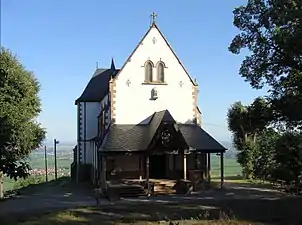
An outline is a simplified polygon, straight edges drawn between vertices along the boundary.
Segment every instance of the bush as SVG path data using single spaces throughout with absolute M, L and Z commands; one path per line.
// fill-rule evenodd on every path
M 37 184 L 39 184 L 45 182 L 45 181 L 42 176 L 30 176 L 24 179 L 23 178 L 16 181 L 15 186 L 14 184 L 14 189 L 18 189 L 26 187 L 30 185 Z

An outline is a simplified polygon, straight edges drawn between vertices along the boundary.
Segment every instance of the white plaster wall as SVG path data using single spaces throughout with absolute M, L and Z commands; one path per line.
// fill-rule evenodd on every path
M 82 102 L 80 103 L 82 108 L 82 119 L 81 117 L 82 130 L 80 140 L 83 140 L 78 143 L 81 147 L 82 152 L 82 157 L 81 162 L 84 163 L 93 163 L 93 155 L 94 141 L 87 141 L 95 137 L 98 133 L 98 117 L 102 108 L 103 102 L 105 105 L 109 103 L 109 97 L 110 96 L 106 95 L 101 102 Z M 110 122 L 110 115 L 107 121 Z
M 156 28 L 152 28 L 141 44 L 118 76 L 118 79 L 116 80 L 115 117 L 117 124 L 138 124 L 157 111 L 168 109 L 176 121 L 181 123 L 185 123 L 193 120 L 193 108 L 192 87 L 193 85 L 186 73 L 177 59 L 173 54 Z M 162 60 L 168 68 L 165 68 L 165 80 L 168 85 L 142 85 L 145 78 L 145 73 L 144 64 L 147 60 L 151 60 L 155 65 L 158 61 Z M 156 87 L 158 94 L 158 99 L 154 101 L 153 100 L 149 100 L 151 96 L 151 89 Z M 153 75 L 156 76 L 156 68 L 153 68 Z M 128 87 L 126 83 L 128 78 L 131 83 Z M 153 37 L 157 40 L 155 44 L 153 44 Z M 179 84 L 180 80 L 183 84 L 181 88 Z
M 97 135 L 98 127 L 98 116 L 100 112 L 101 104 L 98 102 L 86 102 L 86 111 L 85 115 L 86 119 L 85 123 L 86 127 L 86 140 L 88 140 L 95 137 Z
M 80 134 L 78 133 L 78 156 L 79 158 L 79 154 L 80 150 L 82 154 L 81 156 L 78 160 L 78 162 L 83 163 L 84 163 L 84 152 L 85 142 L 83 141 L 84 139 L 84 119 L 85 115 L 84 104 L 85 103 L 82 102 L 78 103 L 78 107 L 80 107 L 80 112 L 78 110 L 78 117 L 77 117 L 79 121 L 78 122 L 78 131 L 80 130 Z M 79 112 L 81 115 L 80 117 Z M 79 124 L 80 121 L 80 126 Z
M 81 163 L 93 163 L 93 147 L 94 143 L 90 141 L 87 140 L 89 140 L 97 135 L 98 127 L 98 117 L 100 110 L 101 105 L 100 102 L 81 102 L 79 103 L 81 108 L 82 116 L 77 118 L 81 121 L 81 126 L 77 128 L 81 130 L 80 135 L 78 138 L 78 149 L 81 149 L 82 153 L 82 157 L 80 160 Z
M 93 157 L 93 148 L 94 142 L 92 141 L 87 141 L 93 138 L 97 135 L 98 127 L 98 117 L 100 110 L 100 102 L 85 102 L 84 105 L 84 111 L 86 108 L 85 114 L 83 117 L 84 122 L 83 124 L 84 130 L 83 134 L 84 146 L 84 153 L 85 151 L 84 162 L 87 163 L 92 163 Z

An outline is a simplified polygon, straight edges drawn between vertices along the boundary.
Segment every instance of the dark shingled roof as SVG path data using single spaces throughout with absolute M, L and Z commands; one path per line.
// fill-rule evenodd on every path
M 179 128 L 187 144 L 190 148 L 195 149 L 201 151 L 223 151 L 227 149 L 223 146 L 217 141 L 209 134 L 199 126 L 194 124 L 179 124 Z
M 106 144 L 105 149 L 107 151 L 137 151 L 146 150 L 148 146 L 156 132 L 159 126 L 163 122 L 175 122 L 175 121 L 167 109 L 159 112 L 154 113 L 150 122 L 146 125 L 117 125 L 115 124 L 110 127 L 108 132 Z
M 107 136 L 106 144 L 105 145 L 105 151 L 142 151 L 147 149 L 149 143 L 149 139 L 147 134 L 149 131 L 149 126 L 145 125 L 115 125 L 115 124 L 110 126 Z
M 120 71 L 113 68 L 110 69 L 97 69 L 90 80 L 83 92 L 81 96 L 75 101 L 75 104 L 80 101 L 87 102 L 97 102 L 102 100 L 106 95 L 109 91 L 109 82 L 112 75 L 113 77 Z
M 151 141 L 157 130 L 162 122 L 175 122 L 168 110 L 158 112 L 154 113 L 152 118 L 149 124 L 143 125 L 119 125 L 117 124 L 111 125 L 107 134 L 107 139 L 102 151 L 143 151 L 147 149 Z M 186 143 L 191 149 L 199 151 L 218 152 L 227 150 L 218 142 L 199 126 L 194 124 L 178 124 L 180 131 L 185 139 Z

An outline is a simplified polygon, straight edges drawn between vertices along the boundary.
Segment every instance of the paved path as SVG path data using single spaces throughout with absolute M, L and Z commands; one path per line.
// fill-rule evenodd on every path
M 80 191 L 69 192 L 63 190 L 59 187 L 55 187 L 44 187 L 43 191 L 39 191 L 33 194 L 23 195 L 18 198 L 0 202 L 0 216 L 15 213 L 33 213 L 43 211 L 73 208 L 81 206 L 95 206 L 95 200 L 86 193 L 88 192 Z M 122 199 L 116 202 L 111 202 L 107 200 L 103 199 L 100 204 L 101 205 L 128 204 L 136 204 L 140 202 L 176 203 L 178 202 L 210 200 L 217 201 L 233 199 L 265 199 L 288 198 L 287 195 L 278 191 L 270 189 L 248 187 L 248 185 L 232 184 L 226 184 L 226 188 L 223 190 L 211 190 L 200 193 L 194 193 L 190 195 L 179 195 L 147 197 Z

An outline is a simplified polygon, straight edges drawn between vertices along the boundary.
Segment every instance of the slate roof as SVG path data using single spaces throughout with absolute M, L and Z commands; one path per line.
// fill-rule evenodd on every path
M 223 151 L 227 149 L 223 146 L 217 141 L 209 134 L 199 126 L 194 124 L 179 124 L 179 128 L 188 146 L 193 149 L 201 151 Z
M 115 124 L 110 126 L 106 139 L 106 143 L 104 147 L 104 151 L 143 151 L 147 149 L 149 142 L 149 137 L 148 133 L 150 132 L 149 127 L 150 126 L 144 125 L 115 125 Z
M 75 101 L 75 104 L 80 101 L 89 102 L 97 102 L 102 100 L 106 95 L 109 91 L 109 82 L 112 76 L 114 77 L 118 72 L 120 70 L 118 70 L 113 67 L 109 68 L 111 69 L 96 69 L 96 70 L 93 75 L 83 92 L 81 96 Z
M 115 124 L 111 125 L 107 134 L 105 146 L 103 147 L 102 151 L 110 152 L 111 151 L 143 151 L 147 149 L 158 128 L 162 122 L 175 122 L 172 116 L 168 110 L 158 112 L 154 113 L 152 118 L 149 124 L 141 125 L 121 125 Z M 189 148 L 193 150 L 212 152 L 217 152 L 224 151 L 227 149 L 218 142 L 199 126 L 194 124 L 177 124 Z

